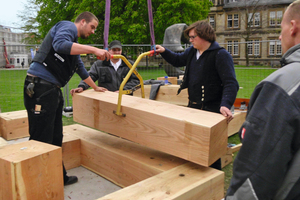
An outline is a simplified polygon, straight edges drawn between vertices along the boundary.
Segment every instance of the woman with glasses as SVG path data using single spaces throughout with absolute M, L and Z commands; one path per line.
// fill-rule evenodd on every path
M 186 66 L 183 80 L 178 91 L 178 95 L 182 89 L 188 89 L 189 102 L 188 107 L 219 113 L 220 113 L 226 117 L 228 123 L 233 119 L 233 115 L 231 109 L 234 103 L 239 87 L 236 77 L 232 57 L 227 51 L 216 42 L 216 36 L 214 30 L 208 22 L 203 20 L 204 21 L 198 21 L 190 25 L 184 32 L 185 36 L 189 38 L 192 46 L 188 48 L 182 53 L 175 53 L 160 45 L 156 45 L 156 52 L 160 53 L 161 55 L 167 62 L 176 67 Z M 220 159 L 210 167 L 221 169 L 221 162 Z

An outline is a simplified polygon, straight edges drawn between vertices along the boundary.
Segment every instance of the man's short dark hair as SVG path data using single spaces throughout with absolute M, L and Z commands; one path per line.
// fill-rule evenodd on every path
M 195 22 L 189 26 L 188 27 L 184 32 L 185 35 L 188 39 L 189 37 L 189 32 L 193 29 L 195 29 L 195 33 L 201 38 L 205 40 L 210 42 L 211 43 L 215 41 L 216 41 L 216 36 L 215 32 L 213 28 L 206 20 L 201 20 L 203 21 L 199 21 Z
M 81 21 L 82 19 L 86 19 L 84 20 L 88 23 L 91 22 L 94 18 L 99 24 L 99 21 L 97 17 L 92 13 L 87 11 L 86 11 L 84 12 L 83 12 L 77 16 L 76 20 L 75 18 L 75 23 L 77 23 Z

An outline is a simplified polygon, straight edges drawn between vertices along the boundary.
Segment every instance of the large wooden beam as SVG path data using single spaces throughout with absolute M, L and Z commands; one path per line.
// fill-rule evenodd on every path
M 158 101 L 183 106 L 187 106 L 188 104 L 188 98 L 187 89 L 180 91 L 182 92 L 178 95 L 177 96 L 177 92 L 180 86 L 178 85 L 164 85 L 159 87 L 161 88 L 159 89 L 155 100 Z M 246 111 L 236 110 L 234 113 L 234 118 L 228 125 L 228 136 L 230 136 L 238 132 L 246 117 Z M 151 85 L 146 85 L 144 86 L 145 92 L 145 99 L 149 99 L 151 89 Z M 242 102 L 246 102 L 248 106 L 249 99 L 238 99 L 240 98 L 236 99 L 235 105 L 239 105 Z M 141 97 L 141 89 L 135 91 L 133 95 L 139 97 Z
M 81 147 L 80 143 L 81 143 L 79 138 L 69 134 L 67 130 L 64 130 L 64 134 L 62 146 L 62 157 L 64 164 L 66 170 L 81 166 L 80 152 L 81 154 Z
M 230 121 L 230 123 L 228 125 L 228 137 L 233 135 L 238 132 L 244 122 L 246 118 L 246 112 L 241 112 L 235 111 L 233 117 L 234 115 L 234 119 Z
M 0 113 L 0 136 L 1 136 L 7 140 L 9 140 L 26 137 L 29 136 L 28 122 L 27 111 L 25 110 L 21 110 L 19 111 L 14 111 L 10 112 Z
M 187 161 L 165 153 L 155 150 L 146 147 L 135 143 L 97 130 L 77 124 L 64 126 L 64 133 L 77 138 L 80 139 L 81 145 L 81 164 L 86 168 L 104 177 L 117 185 L 124 187 L 131 185 L 148 178 L 183 164 L 187 162 Z
M 42 199 L 63 200 L 64 197 L 62 166 L 62 157 L 61 148 L 56 146 L 32 140 L 16 144 L 0 147 L 0 175 L 1 179 L 0 184 L 0 199 L 6 200 L 27 199 Z
M 126 117 L 117 116 L 112 112 L 117 109 L 118 93 L 110 92 L 106 92 L 102 93 L 91 90 L 87 90 L 83 92 L 75 94 L 73 98 L 73 119 L 77 122 L 121 137 L 149 147 L 196 163 L 205 166 L 209 166 L 219 158 L 226 153 L 227 143 L 227 125 L 225 117 L 219 114 L 189 108 L 136 97 L 128 95 L 123 95 L 122 100 L 122 113 L 126 113 Z
M 99 200 L 151 199 L 182 199 L 187 200 L 191 199 L 204 200 L 218 200 L 224 197 L 224 173 L 221 171 L 201 166 L 164 153 L 106 133 L 87 127 L 75 123 L 74 125 L 64 126 L 64 135 L 73 136 L 79 138 L 81 142 L 81 161 L 83 166 L 97 173 L 111 181 L 125 188 L 101 198 Z
M 98 199 L 99 200 L 143 200 L 148 199 L 171 200 L 219 200 L 223 198 L 224 194 L 224 172 L 210 168 L 206 168 L 190 162 L 147 179 L 138 183 L 115 192 Z

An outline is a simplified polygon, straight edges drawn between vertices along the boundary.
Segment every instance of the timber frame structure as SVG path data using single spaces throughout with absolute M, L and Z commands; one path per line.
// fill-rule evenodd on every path
M 0 198 L 8 195 L 22 199 L 29 199 L 33 196 L 38 195 L 44 199 L 63 199 L 63 186 L 61 192 L 57 186 L 54 194 L 52 191 L 52 196 L 48 194 L 53 184 L 47 185 L 37 185 L 39 192 L 34 193 L 29 186 L 33 184 L 34 179 L 26 174 L 30 173 L 30 159 L 42 160 L 41 167 L 49 159 L 62 156 L 66 169 L 82 166 L 94 172 L 116 184 L 125 188 L 97 199 L 99 200 L 156 199 L 208 200 L 206 199 L 221 200 L 224 196 L 224 172 L 207 167 L 219 157 L 223 157 L 226 165 L 232 158 L 232 150 L 227 150 L 227 137 L 237 132 L 238 129 L 245 119 L 245 112 L 235 113 L 235 119 L 228 125 L 222 115 L 187 108 L 179 104 L 186 104 L 177 99 L 173 102 L 167 102 L 174 98 L 173 93 L 167 91 L 174 90 L 177 86 L 168 85 L 161 88 L 156 101 L 127 95 L 123 95 L 122 112 L 126 113 L 126 117 L 118 116 L 112 113 L 117 105 L 117 93 L 110 92 L 100 93 L 89 90 L 79 94 L 75 94 L 73 101 L 74 111 L 74 120 L 84 125 L 76 124 L 64 126 L 64 138 L 61 155 L 58 147 L 54 149 L 48 144 L 27 142 L 28 150 L 16 145 L 14 150 L 12 145 L 3 145 L 0 149 L 0 169 L 13 185 L 7 189 L 10 184 L 0 184 Z M 57 163 L 53 172 L 57 176 L 47 176 L 50 168 L 41 173 L 48 182 L 58 181 L 62 184 L 62 180 L 53 179 L 53 177 L 60 177 L 61 169 Z M 8 159 L 12 153 L 23 154 L 30 150 L 34 151 L 34 157 L 30 151 L 24 161 Z M 11 166 L 9 163 L 18 163 L 19 167 L 9 173 L 4 172 L 8 169 L 1 166 Z M 36 149 L 44 149 L 43 154 L 37 155 Z M 146 85 L 145 91 L 147 99 L 149 89 Z M 177 97 L 185 102 L 186 98 Z M 47 149 L 51 149 L 51 153 L 47 153 Z M 39 179 L 38 173 L 36 179 Z M 180 115 L 184 115 L 184 119 Z

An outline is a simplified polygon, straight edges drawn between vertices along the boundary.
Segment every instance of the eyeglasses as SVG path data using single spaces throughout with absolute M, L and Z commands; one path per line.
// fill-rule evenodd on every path
M 195 40 L 194 39 L 199 35 L 194 35 L 196 36 L 189 36 L 189 39 Z

